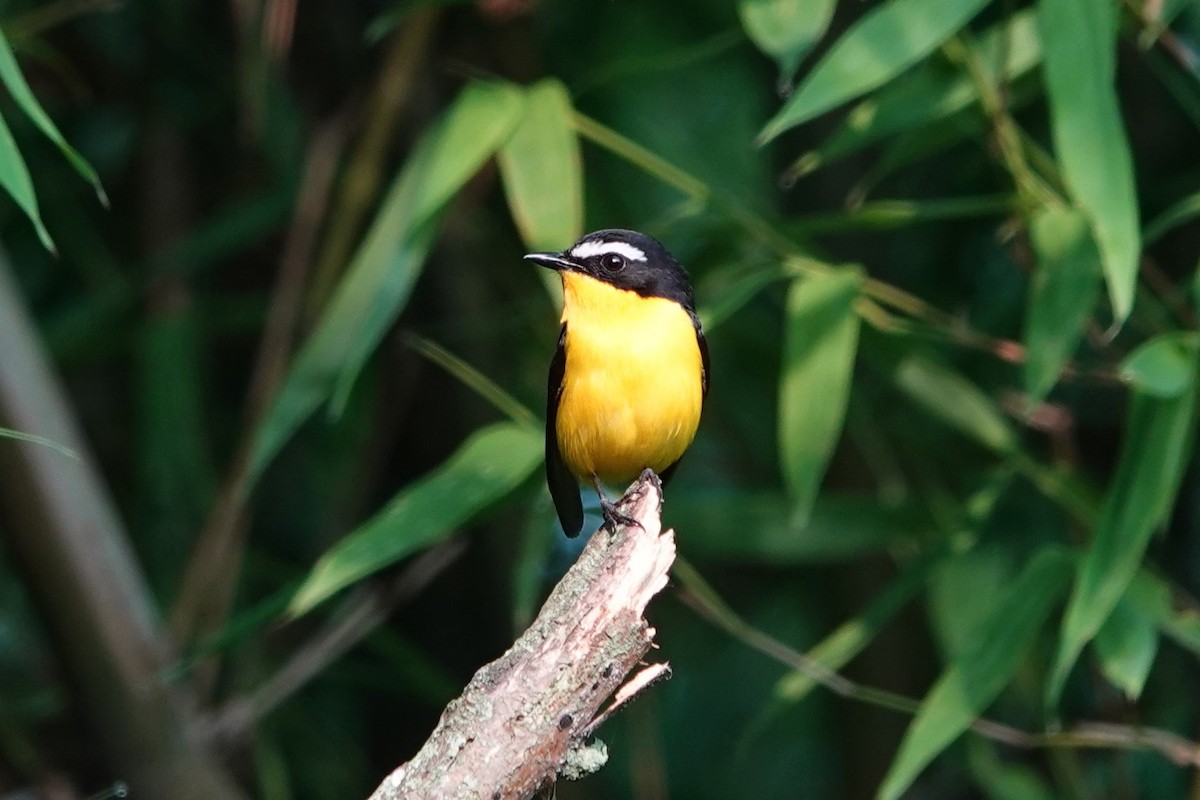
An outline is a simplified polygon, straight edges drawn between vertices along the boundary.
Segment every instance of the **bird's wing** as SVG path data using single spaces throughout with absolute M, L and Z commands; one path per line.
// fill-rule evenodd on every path
M 560 451 L 557 438 L 557 413 L 562 393 L 566 361 L 566 343 L 567 325 L 563 322 L 557 347 L 550 367 L 548 383 L 545 446 L 545 461 L 547 482 L 562 528 L 567 536 L 575 538 L 583 527 L 583 512 L 578 483 L 565 464 Z

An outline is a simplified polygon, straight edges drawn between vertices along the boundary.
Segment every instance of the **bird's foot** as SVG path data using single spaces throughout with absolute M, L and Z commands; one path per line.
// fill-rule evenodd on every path
M 622 498 L 616 502 L 610 501 L 605 494 L 603 486 L 599 478 L 593 475 L 592 482 L 599 498 L 600 508 L 604 523 L 603 527 L 607 528 L 611 534 L 615 534 L 618 526 L 632 526 L 643 527 L 639 521 L 621 511 L 620 506 L 624 504 L 628 496 Z
M 632 526 L 643 527 L 639 520 L 624 513 L 620 509 L 620 502 L 613 502 L 602 496 L 600 500 L 600 508 L 604 521 L 604 527 L 615 534 L 618 526 Z

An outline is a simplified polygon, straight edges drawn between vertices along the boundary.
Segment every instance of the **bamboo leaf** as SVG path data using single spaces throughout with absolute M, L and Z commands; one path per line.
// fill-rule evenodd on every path
M 25 214 L 33 225 L 41 243 L 49 251 L 56 252 L 56 247 L 42 219 L 36 195 L 28 169 L 5 120 L 0 116 L 0 185 L 13 199 Z
M 1009 682 L 1067 584 L 1073 560 L 1066 550 L 1052 545 L 1040 551 L 1003 594 L 997 598 L 993 612 L 984 625 L 977 629 L 973 642 L 954 659 L 927 695 L 909 728 L 878 793 L 880 800 L 895 800 L 903 794 L 926 765 L 968 728 Z
M 401 490 L 386 507 L 321 557 L 292 599 L 288 610 L 293 616 L 305 613 L 339 590 L 411 554 L 437 543 L 520 485 L 530 476 L 542 459 L 543 436 L 540 430 L 507 422 L 493 425 L 474 433 L 447 461 L 429 474 Z
M 1101 670 L 1108 681 L 1121 690 L 1129 700 L 1134 701 L 1139 698 L 1157 653 L 1158 645 L 1158 625 L 1155 619 L 1145 614 L 1126 595 L 1114 607 L 1111 614 L 1098 631 L 1094 641 L 1094 646 Z
M 988 0 L 889 0 L 865 14 L 843 35 L 805 78 L 777 115 L 766 125 L 759 138 L 761 142 L 770 141 L 783 132 L 882 85 L 930 53 L 942 42 L 961 28 L 986 4 Z
M 1161 398 L 1178 397 L 1197 382 L 1196 370 L 1197 354 L 1200 350 L 1200 334 L 1193 332 L 1175 332 L 1157 337 L 1137 348 L 1121 365 L 1120 376 L 1131 384 L 1139 391 Z
M 969 742 L 968 763 L 974 779 L 984 791 L 987 800 L 1055 800 L 1056 796 L 1046 784 L 1045 780 L 1035 767 L 1014 760 L 998 758 L 993 744 L 976 739 Z
M 890 136 L 931 126 L 973 107 L 979 102 L 975 83 L 961 70 L 939 60 L 931 59 L 856 104 L 833 133 L 823 139 L 819 148 L 802 156 L 787 174 L 794 179 Z M 1041 61 L 1041 46 L 1037 36 L 1035 14 L 1025 9 L 979 35 L 977 47 L 979 60 L 988 71 L 990 80 L 1011 82 L 1030 72 Z
M 1133 165 L 1115 89 L 1115 54 L 1119 6 L 1111 3 L 1095 3 L 1090 0 L 1039 0 L 1039 28 L 1042 35 L 1045 85 L 1049 100 L 1052 134 L 1058 159 L 1075 204 L 1089 219 L 1099 246 L 1113 312 L 1118 325 L 1126 319 L 1132 307 L 1141 248 L 1138 210 Z
M 844 423 L 858 339 L 859 320 L 853 309 L 861 289 L 862 277 L 858 270 L 845 268 L 793 281 L 787 303 L 787 316 L 779 399 L 779 426 L 781 466 L 799 519 L 807 519 Z
M 741 0 L 737 6 L 743 29 L 757 48 L 777 62 L 779 69 L 779 82 L 781 87 L 788 87 L 803 58 L 824 35 L 832 18 L 837 0 Z
M 805 654 L 816 663 L 834 672 L 838 671 L 865 649 L 904 606 L 925 587 L 933 569 L 945 555 L 944 549 L 933 547 L 912 562 L 875 597 L 861 614 L 844 622 Z M 807 696 L 818 684 L 810 672 L 795 670 L 780 678 L 775 685 L 775 697 L 780 703 L 795 703 Z
M 368 356 L 403 309 L 432 244 L 440 217 L 452 197 L 498 148 L 511 131 L 521 109 L 522 97 L 517 88 L 499 83 L 474 83 L 465 88 L 453 107 L 419 143 L 391 187 L 378 214 L 312 334 L 298 353 L 280 390 L 257 430 L 250 480 L 254 481 L 291 435 L 324 402 L 333 396 L 335 409 L 343 403 Z
M 1039 265 L 1031 283 L 1024 335 L 1028 355 L 1022 369 L 1030 407 L 1041 401 L 1054 385 L 1062 369 L 1078 345 L 1086 322 L 1097 298 L 1101 278 L 1100 257 L 1086 218 L 1076 210 L 1046 207 L 1038 211 L 1030 225 L 1031 240 Z
M 894 377 L 898 387 L 929 412 L 985 447 L 1004 454 L 1014 452 L 1017 447 L 1017 438 L 1011 427 L 993 401 L 974 384 L 948 367 L 918 356 L 908 356 L 898 365 Z
M 108 199 L 94 169 L 74 148 L 70 146 L 41 106 L 32 92 L 21 71 L 6 36 L 0 31 L 0 78 L 17 104 L 41 132 L 48 139 L 56 146 L 80 176 L 91 184 L 102 204 L 108 206 Z
M 579 143 L 573 120 L 573 109 L 566 89 L 558 80 L 546 79 L 528 89 L 520 120 L 509 138 L 500 149 L 498 159 L 508 203 L 525 244 L 534 250 L 551 251 L 564 249 L 582 235 L 583 219 L 583 175 Z
M 1200 214 L 1200 191 L 1184 196 L 1162 212 L 1145 226 L 1143 233 L 1143 240 L 1147 246 L 1169 232 L 1193 219 Z
M 877 498 L 861 494 L 843 493 L 823 496 L 814 503 L 811 514 L 803 523 L 797 521 L 791 504 L 776 491 L 714 490 L 693 491 L 672 487 L 672 525 L 688 532 L 689 552 L 697 559 L 714 559 L 724 563 L 739 562 L 778 564 L 812 563 L 850 559 L 889 548 L 918 542 L 924 519 L 912 504 L 891 507 L 880 504 Z M 739 536 L 728 536 L 730 529 L 740 530 Z
M 1064 619 L 1057 655 L 1045 698 L 1048 709 L 1056 705 L 1070 671 L 1084 646 L 1095 636 L 1136 574 L 1151 534 L 1163 523 L 1172 506 L 1193 445 L 1197 389 L 1195 382 L 1180 396 L 1161 398 L 1135 390 L 1116 476 L 1106 496 L 1090 547 L 1082 560 Z

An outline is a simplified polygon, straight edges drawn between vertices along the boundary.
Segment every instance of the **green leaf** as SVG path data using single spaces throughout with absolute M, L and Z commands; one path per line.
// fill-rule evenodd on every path
M 950 368 L 920 356 L 908 356 L 895 369 L 894 379 L 898 387 L 927 411 L 982 445 L 1002 454 L 1013 453 L 1017 448 L 1018 440 L 1010 425 L 992 400 L 974 384 Z
M 943 548 L 932 548 L 914 560 L 875 597 L 861 614 L 843 623 L 805 654 L 816 663 L 832 671 L 838 671 L 864 650 L 887 624 L 926 584 L 933 568 L 946 555 Z M 795 703 L 807 696 L 818 685 L 809 671 L 795 670 L 780 678 L 775 687 L 775 698 L 781 702 Z
M 731 264 L 727 268 L 707 271 L 703 284 L 697 287 L 699 295 L 704 298 L 697 313 L 704 329 L 708 335 L 747 304 L 766 287 L 786 276 L 785 270 L 777 264 L 769 268 L 748 269 L 742 264 Z
M 1037 212 L 1030 224 L 1030 234 L 1038 265 L 1031 284 L 1024 334 L 1027 356 L 1022 370 L 1030 407 L 1041 401 L 1054 385 L 1063 367 L 1074 352 L 1082 336 L 1084 327 L 1099 293 L 1101 276 L 1100 257 L 1086 218 L 1076 210 L 1045 207 Z
M 431 361 L 441 367 L 484 400 L 515 422 L 532 428 L 540 423 L 538 418 L 527 408 L 498 385 L 474 367 L 433 341 L 413 334 L 406 337 L 408 344 Z
M 1057 655 L 1045 698 L 1047 708 L 1053 708 L 1083 647 L 1095 636 L 1136 574 L 1151 534 L 1161 525 L 1169 514 L 1193 446 L 1197 388 L 1195 384 L 1178 397 L 1161 398 L 1135 391 L 1116 476 L 1106 496 L 1092 541 L 1079 567 L 1078 575 L 1064 618 Z
M 336 409 L 343 403 L 364 363 L 404 307 L 434 239 L 441 216 L 452 197 L 499 147 L 515 125 L 523 99 L 517 88 L 500 83 L 475 83 L 468 85 L 441 121 L 422 138 L 387 194 L 381 208 L 313 332 L 296 357 L 279 392 L 257 430 L 249 482 L 253 482 L 300 425 L 326 400 L 334 396 Z
M 1077 207 L 1089 218 L 1100 250 L 1110 299 L 1117 324 L 1125 321 L 1133 305 L 1141 246 L 1133 163 L 1121 119 L 1115 85 L 1115 55 L 1119 6 L 1113 3 L 1096 3 L 1091 0 L 1039 0 L 1039 28 L 1042 35 L 1045 85 L 1050 105 L 1052 135 L 1062 174 Z
M 1162 578 L 1143 567 L 1134 578 L 1122 600 L 1137 613 L 1153 621 L 1160 632 L 1182 648 L 1200 657 L 1200 609 L 1192 603 L 1177 603 L 1175 590 Z
M 1188 195 L 1175 202 L 1146 225 L 1143 231 L 1144 244 L 1148 246 L 1175 228 L 1190 221 L 1200 214 L 1200 191 Z
M 943 660 L 951 660 L 974 644 L 974 638 L 979 628 L 984 627 L 995 606 L 995 599 L 1011 581 L 1016 571 L 1015 559 L 1011 549 L 991 542 L 985 542 L 962 552 L 954 552 L 942 561 L 932 576 L 926 596 L 930 626 Z
M 984 791 L 988 800 L 1055 800 L 1055 795 L 1049 788 L 1037 769 L 1027 764 L 997 757 L 993 744 L 974 738 L 968 746 L 968 764 L 974 779 Z
M 1158 643 L 1158 626 L 1156 620 L 1143 613 L 1126 597 L 1121 598 L 1095 636 L 1094 645 L 1101 669 L 1108 681 L 1123 691 L 1129 700 L 1134 701 L 1139 698 L 1157 653 Z
M 56 252 L 56 247 L 42 219 L 36 195 L 28 169 L 5 120 L 0 116 L 0 184 L 9 194 L 30 220 L 43 246 L 51 252 Z
M 974 81 L 959 68 L 932 58 L 855 105 L 835 131 L 823 140 L 819 148 L 802 156 L 787 174 L 794 179 L 892 135 L 936 124 L 978 104 L 978 92 Z M 1042 60 L 1040 42 L 1037 36 L 1034 13 L 1026 10 L 1014 14 L 1007 20 L 993 26 L 979 36 L 977 45 L 978 59 L 993 82 L 1012 82 L 1027 73 Z
M 788 295 L 786 328 L 783 352 L 783 374 L 780 382 L 779 415 L 781 468 L 800 520 L 808 516 L 843 426 L 857 347 L 859 322 L 853 307 L 862 287 L 862 275 L 857 269 L 843 268 L 794 281 Z
M 38 102 L 21 72 L 7 38 L 0 31 L 0 78 L 17 104 L 41 132 L 57 147 L 79 175 L 92 185 L 101 203 L 107 207 L 108 200 L 96 172 L 90 165 L 75 149 L 70 146 Z
M 741 0 L 738 5 L 738 12 L 744 30 L 756 47 L 776 61 L 780 72 L 779 82 L 782 87 L 788 87 L 803 58 L 826 32 L 836 7 L 836 0 Z
M 823 496 L 814 504 L 810 517 L 802 524 L 797 522 L 791 504 L 776 491 L 720 490 L 693 491 L 672 487 L 669 517 L 671 526 L 687 531 L 688 552 L 696 559 L 712 559 L 724 562 L 743 562 L 777 564 L 809 563 L 844 560 L 918 541 L 923 522 L 914 505 L 888 507 L 872 496 L 847 493 Z M 729 536 L 729 530 L 739 530 L 738 536 Z
M 573 109 L 566 89 L 558 80 L 546 79 L 528 89 L 520 120 L 498 153 L 498 161 L 509 206 L 525 244 L 534 250 L 547 251 L 562 250 L 583 235 L 583 174 L 579 143 L 573 120 Z
M 302 615 L 339 590 L 411 554 L 435 544 L 520 485 L 542 461 L 543 435 L 539 430 L 510 423 L 498 423 L 474 433 L 442 466 L 401 490 L 383 510 L 338 543 L 317 562 L 290 603 L 289 614 Z
M 993 612 L 973 637 L 973 643 L 955 658 L 927 695 L 909 728 L 878 793 L 880 800 L 897 800 L 911 784 L 926 765 L 968 728 L 1008 684 L 1067 584 L 1073 559 L 1066 550 L 1052 545 L 1040 551 L 1003 594 L 997 597 Z
M 1122 362 L 1119 373 L 1122 379 L 1127 381 L 1137 390 L 1153 396 L 1165 398 L 1178 397 L 1194 385 L 1197 380 L 1196 364 L 1200 345 L 1200 334 L 1193 332 L 1176 332 L 1156 337 L 1140 346 Z
M 961 28 L 986 4 L 988 0 L 890 0 L 869 11 L 840 38 L 808 75 L 774 118 L 766 125 L 759 138 L 761 143 L 773 139 L 783 132 L 835 107 L 882 85 L 930 53 L 942 42 Z

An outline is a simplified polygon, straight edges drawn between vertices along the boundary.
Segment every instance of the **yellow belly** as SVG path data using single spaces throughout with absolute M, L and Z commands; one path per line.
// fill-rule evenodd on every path
M 702 403 L 701 358 L 692 319 L 678 303 L 661 298 L 646 298 L 579 274 L 564 274 L 564 320 L 567 325 L 565 374 L 555 430 L 564 462 L 580 479 L 589 480 L 594 475 L 606 482 L 626 481 L 648 467 L 659 473 L 679 459 L 693 440 L 699 421 Z

